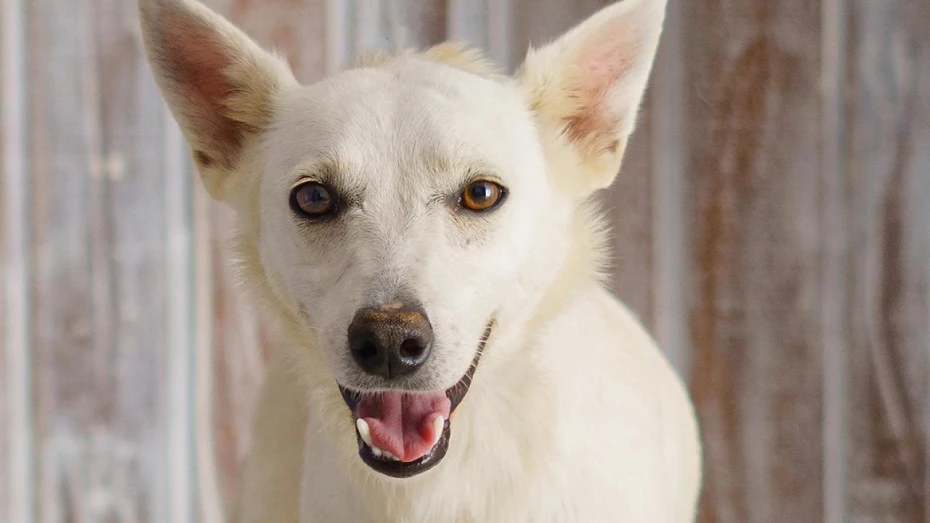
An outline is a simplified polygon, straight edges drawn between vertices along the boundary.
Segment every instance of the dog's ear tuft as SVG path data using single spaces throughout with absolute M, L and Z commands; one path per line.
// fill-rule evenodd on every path
M 665 14 L 665 0 L 624 0 L 604 8 L 554 42 L 537 50 L 531 49 L 516 76 L 528 98 L 544 136 L 571 150 L 577 170 L 571 183 L 581 190 L 590 191 L 608 186 L 617 175 L 628 138 L 632 131 L 654 59 Z
M 245 148 L 267 124 L 270 118 L 272 98 L 282 87 L 297 83 L 288 66 L 277 57 L 263 50 L 248 37 L 219 15 L 194 0 L 139 0 L 143 39 L 156 81 L 193 152 L 194 162 L 210 195 L 221 201 L 230 201 L 233 197 L 231 191 L 237 183 L 233 174 Z

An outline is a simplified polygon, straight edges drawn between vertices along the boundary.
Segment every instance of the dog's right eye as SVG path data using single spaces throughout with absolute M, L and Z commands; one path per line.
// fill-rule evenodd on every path
M 476 212 L 481 212 L 488 211 L 500 204 L 505 194 L 505 189 L 499 184 L 489 180 L 480 179 L 472 182 L 465 187 L 460 197 L 460 205 L 469 210 Z
M 316 182 L 307 182 L 297 186 L 292 190 L 290 200 L 290 205 L 293 211 L 299 215 L 309 218 L 314 219 L 326 218 L 334 214 L 337 209 L 337 199 L 334 191 L 322 183 Z

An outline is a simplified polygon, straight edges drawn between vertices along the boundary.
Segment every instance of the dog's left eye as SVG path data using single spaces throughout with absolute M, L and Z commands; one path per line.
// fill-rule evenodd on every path
M 480 212 L 489 210 L 497 206 L 502 200 L 506 190 L 498 183 L 488 180 L 476 180 L 467 185 L 463 191 L 460 198 L 460 202 L 463 207 L 472 211 Z
M 292 210 L 296 213 L 303 216 L 316 219 L 330 216 L 335 213 L 337 205 L 337 199 L 334 191 L 325 185 L 318 182 L 308 182 L 297 186 L 291 191 L 290 203 Z

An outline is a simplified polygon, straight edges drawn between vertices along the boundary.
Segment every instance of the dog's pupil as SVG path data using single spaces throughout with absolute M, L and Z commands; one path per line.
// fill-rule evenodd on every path
M 311 185 L 311 186 L 302 191 L 303 199 L 303 207 L 309 212 L 318 211 L 325 208 L 328 204 L 330 197 L 328 190 L 320 185 Z
M 484 183 L 480 183 L 472 186 L 472 198 L 477 201 L 484 201 L 490 199 L 492 195 L 492 189 L 488 184 Z
M 313 187 L 310 191 L 309 197 L 308 199 L 315 204 L 328 198 L 325 189 L 318 187 Z

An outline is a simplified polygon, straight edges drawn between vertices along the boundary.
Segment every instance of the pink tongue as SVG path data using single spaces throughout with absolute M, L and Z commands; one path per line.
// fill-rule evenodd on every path
M 388 451 L 403 462 L 412 462 L 426 455 L 441 437 L 441 428 L 438 432 L 434 424 L 437 416 L 448 420 L 451 404 L 444 391 L 420 393 L 403 393 L 396 390 L 364 396 L 359 403 L 357 410 L 358 417 L 365 420 L 369 427 L 372 443 L 380 449 Z

